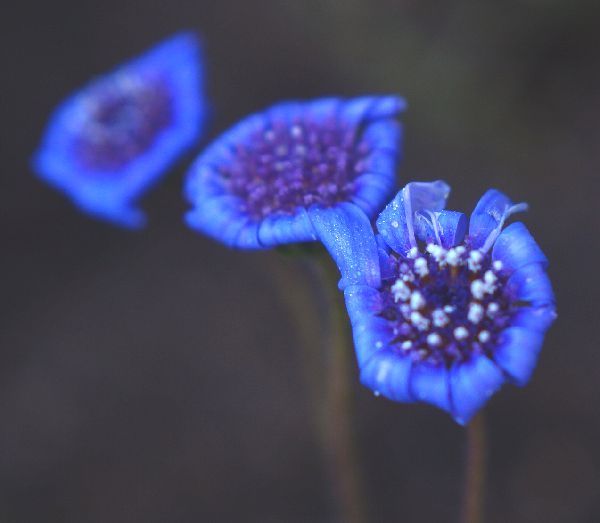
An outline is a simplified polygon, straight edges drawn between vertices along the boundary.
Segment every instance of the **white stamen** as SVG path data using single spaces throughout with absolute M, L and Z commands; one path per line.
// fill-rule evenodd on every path
M 429 252 L 436 262 L 437 262 L 441 265 L 443 265 L 445 258 L 446 254 L 446 250 L 442 247 L 438 245 L 432 244 L 428 244 L 426 248 L 427 252 Z
M 410 298 L 411 294 L 411 290 L 402 280 L 398 279 L 390 289 L 393 295 L 395 302 L 402 301 L 406 301 Z
M 485 343 L 489 341 L 491 336 L 489 332 L 485 330 L 482 330 L 478 335 L 478 339 L 481 343 Z
M 399 222 L 395 220 L 394 219 L 391 223 L 391 226 L 395 228 L 398 228 L 399 226 Z
M 484 281 L 489 284 L 493 284 L 497 281 L 497 277 L 496 276 L 491 270 L 487 270 L 484 275 Z
M 483 318 L 484 314 L 484 309 L 481 304 L 474 302 L 469 303 L 469 308 L 467 317 L 470 322 L 476 324 L 480 322 Z
M 445 313 L 450 314 L 454 312 L 455 311 L 455 307 L 450 305 L 445 305 L 443 309 Z
M 460 327 L 455 328 L 453 332 L 454 336 L 456 340 L 461 341 L 467 338 L 469 333 L 467 329 L 462 326 L 458 326 Z
M 485 292 L 489 294 L 493 294 L 496 290 L 496 284 L 497 278 L 493 271 L 489 270 L 484 273 L 484 286 Z
M 456 249 L 449 249 L 446 255 L 446 260 L 448 264 L 452 266 L 456 266 L 460 264 L 460 256 L 457 251 Z
M 427 260 L 426 262 L 425 258 L 419 257 L 414 262 L 414 269 L 417 274 L 421 277 L 423 277 L 427 276 L 429 272 L 428 267 Z
M 426 305 L 426 301 L 422 294 L 419 291 L 415 291 L 411 294 L 410 299 L 410 304 L 411 308 L 416 310 L 421 309 Z
M 431 333 L 426 338 L 428 345 L 433 346 L 437 346 L 441 344 L 442 340 L 440 335 L 436 333 Z
M 502 261 L 498 260 L 495 260 L 492 264 L 492 266 L 495 271 L 499 271 L 502 270 L 503 266 L 503 265 Z
M 437 327 L 444 327 L 449 321 L 449 320 L 445 312 L 440 309 L 437 309 L 432 312 L 432 316 L 433 324 Z
M 401 347 L 403 350 L 407 350 L 411 348 L 412 346 L 412 341 L 408 340 L 407 340 L 403 342 L 402 341 Z
M 488 304 L 487 309 L 487 315 L 492 318 L 497 315 L 498 311 L 499 313 L 500 308 L 498 304 L 494 302 L 492 302 Z
M 418 330 L 422 331 L 428 329 L 430 324 L 429 320 L 420 313 L 416 311 L 413 311 L 410 316 L 410 321 Z
M 482 280 L 477 279 L 472 282 L 470 286 L 470 290 L 472 295 L 476 300 L 481 300 L 485 296 L 486 289 L 485 285 Z
M 413 259 L 417 257 L 418 255 L 418 248 L 416 247 L 412 247 L 407 254 L 407 256 L 409 259 Z
M 401 277 L 402 280 L 406 282 L 410 282 L 414 281 L 415 278 L 413 273 L 411 272 L 410 272 L 403 274 Z
M 466 249 L 464 246 L 460 245 L 461 246 L 457 246 L 455 249 L 459 256 L 461 256 L 466 253 Z
M 469 257 L 467 262 L 469 270 L 473 272 L 477 272 L 481 267 L 481 261 L 483 260 L 483 256 L 481 252 L 477 250 L 473 250 L 469 253 Z

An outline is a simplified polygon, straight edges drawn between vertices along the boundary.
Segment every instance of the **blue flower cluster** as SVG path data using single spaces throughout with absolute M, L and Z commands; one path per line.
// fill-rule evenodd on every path
M 127 227 L 141 227 L 145 221 L 143 213 L 132 205 L 135 199 L 160 177 L 175 160 L 198 139 L 206 112 L 206 105 L 202 91 L 202 73 L 199 42 L 193 34 L 182 33 L 160 44 L 143 55 L 96 79 L 63 102 L 52 115 L 39 149 L 34 157 L 33 166 L 38 175 L 64 192 L 85 212 Z
M 546 272 L 547 260 L 523 223 L 504 224 L 512 214 L 527 209 L 496 190 L 489 190 L 478 202 L 469 220 L 463 213 L 444 209 L 451 188 L 443 181 L 409 183 L 384 207 L 396 189 L 396 173 L 400 159 L 402 98 L 395 96 L 368 96 L 351 99 L 328 98 L 305 102 L 285 102 L 246 118 L 211 143 L 190 167 L 184 191 L 192 206 L 186 217 L 187 225 L 229 246 L 244 249 L 263 249 L 296 242 L 321 241 L 340 268 L 340 282 L 352 326 L 361 382 L 375 392 L 395 401 L 429 403 L 449 412 L 458 423 L 465 424 L 506 381 L 522 386 L 528 382 L 536 364 L 546 330 L 556 318 L 554 294 Z M 141 226 L 145 218 L 132 202 L 188 147 L 198 139 L 206 109 L 201 83 L 202 74 L 197 40 L 190 34 L 176 36 L 106 76 L 97 79 L 62 104 L 52 118 L 34 164 L 39 175 L 66 192 L 84 211 L 129 227 Z
M 554 295 L 546 271 L 548 261 L 525 226 L 518 221 L 503 229 L 506 218 L 527 207 L 523 204 L 514 204 L 504 193 L 488 190 L 477 204 L 469 220 L 462 213 L 444 209 L 449 187 L 443 181 L 430 183 L 409 183 L 385 208 L 376 221 L 377 232 L 354 238 L 352 248 L 334 238 L 327 246 L 338 261 L 343 276 L 341 284 L 353 330 L 361 381 L 376 393 L 397 401 L 430 403 L 448 412 L 461 424 L 466 423 L 506 381 L 520 385 L 527 383 L 534 369 L 546 331 L 556 317 Z M 359 275 L 347 262 L 351 249 L 363 252 L 364 265 Z M 363 216 L 361 228 L 367 229 L 370 223 Z
M 366 97 L 349 100 L 330 98 L 307 102 L 292 102 L 282 103 L 247 118 L 225 133 L 204 151 L 191 167 L 186 184 L 186 195 L 195 208 L 186 215 L 188 225 L 230 246 L 249 249 L 267 248 L 282 244 L 316 240 L 319 235 L 317 222 L 323 215 L 348 214 L 365 213 L 371 217 L 381 208 L 394 189 L 401 128 L 397 119 L 405 106 L 403 98 L 391 97 Z

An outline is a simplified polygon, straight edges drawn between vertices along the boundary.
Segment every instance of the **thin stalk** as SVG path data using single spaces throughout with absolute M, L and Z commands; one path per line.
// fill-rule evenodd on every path
M 343 300 L 343 296 L 336 287 L 339 275 L 330 259 L 321 260 L 320 267 L 322 272 L 323 286 L 327 293 L 330 329 L 328 338 L 327 385 L 322 417 L 325 446 L 330 464 L 330 474 L 340 509 L 341 521 L 351 523 L 363 523 L 367 521 L 366 503 L 358 456 L 356 433 L 353 417 L 354 410 L 352 390 L 354 361 L 350 327 Z
M 465 478 L 463 498 L 462 515 L 461 519 L 462 523 L 482 523 L 484 520 L 484 503 L 485 481 L 486 459 L 486 443 L 485 424 L 483 412 L 479 412 L 467 426 L 467 445 Z
M 330 260 L 321 253 L 313 253 L 309 256 L 298 256 L 293 259 L 280 257 L 273 271 L 283 299 L 295 322 L 296 330 L 304 349 L 303 354 L 306 381 L 310 391 L 318 438 L 326 463 L 340 522 L 348 523 L 365 523 L 367 519 L 352 412 L 353 347 L 350 337 L 350 328 L 343 301 L 343 296 L 337 288 L 338 272 Z

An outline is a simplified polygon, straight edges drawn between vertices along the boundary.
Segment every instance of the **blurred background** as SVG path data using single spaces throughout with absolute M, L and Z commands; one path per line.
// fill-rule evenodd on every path
M 2 302 L 0 338 L 0 522 L 338 522 L 314 427 L 301 344 L 271 271 L 274 253 L 235 253 L 183 227 L 181 185 L 186 166 L 203 145 L 244 115 L 283 99 L 398 92 L 407 98 L 405 155 L 400 181 L 443 178 L 453 186 L 449 207 L 470 212 L 480 194 L 492 185 L 531 205 L 524 219 L 549 257 L 559 308 L 559 321 L 551 328 L 533 381 L 525 389 L 507 388 L 493 398 L 486 413 L 489 432 L 489 476 L 486 509 L 489 522 L 600 522 L 600 333 L 595 304 L 600 301 L 598 262 L 600 135 L 600 49 L 597 38 L 600 4 L 593 1 L 528 0 L 435 2 L 378 0 L 262 1 L 59 0 L 15 3 L 3 8 L 0 53 L 3 68 L 0 137 L 3 189 L 0 194 Z M 204 35 L 208 90 L 214 110 L 208 134 L 142 202 L 151 222 L 142 232 L 126 232 L 80 214 L 65 197 L 36 179 L 27 165 L 54 105 L 83 83 L 186 27 Z M 406 406 L 378 399 L 359 385 L 354 368 L 353 388 L 357 409 L 356 428 L 373 521 L 455 522 L 460 506 L 464 431 L 445 414 L 429 406 Z

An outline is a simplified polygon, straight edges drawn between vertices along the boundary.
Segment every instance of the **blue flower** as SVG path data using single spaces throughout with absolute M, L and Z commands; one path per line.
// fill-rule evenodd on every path
M 285 102 L 246 118 L 216 140 L 192 165 L 187 179 L 186 195 L 194 207 L 185 217 L 189 226 L 233 247 L 248 249 L 270 248 L 277 245 L 318 240 L 319 229 L 315 222 L 333 222 L 363 212 L 372 217 L 383 207 L 394 187 L 401 128 L 397 119 L 405 106 L 404 99 L 386 96 L 349 99 L 328 98 L 307 102 Z
M 134 206 L 134 200 L 163 174 L 169 165 L 198 138 L 206 109 L 202 91 L 202 68 L 199 45 L 195 35 L 184 33 L 171 38 L 108 74 L 96 79 L 60 104 L 51 118 L 40 147 L 32 162 L 38 175 L 66 193 L 83 211 L 128 227 L 140 227 L 145 221 L 145 215 Z
M 490 190 L 480 199 L 469 221 L 463 213 L 443 209 L 450 190 L 445 182 L 409 183 L 382 212 L 376 222 L 378 235 L 373 234 L 367 217 L 357 215 L 351 229 L 340 230 L 324 242 L 338 263 L 342 276 L 341 282 L 351 322 L 362 383 L 379 394 L 400 402 L 427 402 L 449 412 L 458 423 L 465 424 L 506 381 L 522 386 L 528 382 L 536 364 L 546 330 L 555 319 L 555 299 L 546 271 L 548 261 L 523 223 L 516 222 L 503 229 L 505 221 L 511 214 L 526 209 L 526 204 L 515 204 L 500 191 Z

